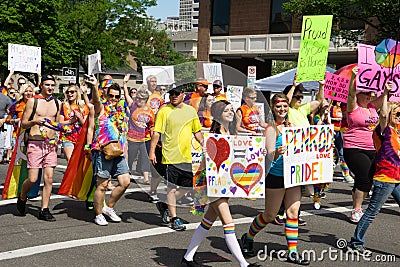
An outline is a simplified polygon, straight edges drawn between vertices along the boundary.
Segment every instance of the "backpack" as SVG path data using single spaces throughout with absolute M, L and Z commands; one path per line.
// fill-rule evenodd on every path
M 38 98 L 34 98 L 34 104 L 32 112 L 29 117 L 28 121 L 32 121 L 36 112 L 38 104 Z M 25 147 L 27 147 L 29 139 L 29 135 L 30 131 L 31 128 L 27 129 L 26 129 L 24 133 L 24 141 Z M 59 110 L 59 103 L 57 99 L 55 97 L 54 101 L 55 99 L 56 109 L 57 107 L 56 115 L 56 117 Z

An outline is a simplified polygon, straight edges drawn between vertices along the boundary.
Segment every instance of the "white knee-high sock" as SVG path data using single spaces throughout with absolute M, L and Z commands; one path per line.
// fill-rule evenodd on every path
M 213 223 L 209 221 L 205 218 L 203 218 L 200 224 L 193 235 L 191 241 L 187 250 L 184 256 L 185 259 L 189 261 L 193 261 L 193 257 L 199 246 L 203 240 L 207 235 Z
M 245 259 L 240 248 L 235 232 L 235 226 L 232 222 L 232 224 L 228 224 L 223 226 L 224 230 L 224 235 L 226 243 L 231 253 L 239 263 L 241 267 L 247 267 L 249 264 Z

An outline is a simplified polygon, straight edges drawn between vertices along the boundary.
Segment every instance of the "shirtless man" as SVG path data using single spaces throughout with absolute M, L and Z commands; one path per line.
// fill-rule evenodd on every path
M 30 129 L 26 154 L 27 158 L 28 177 L 24 182 L 17 203 L 17 209 L 22 217 L 26 212 L 27 195 L 36 182 L 38 178 L 39 169 L 44 168 L 44 184 L 42 198 L 41 209 L 38 216 L 39 220 L 52 221 L 56 221 L 50 212 L 48 207 L 52 190 L 52 182 L 54 170 L 57 164 L 57 142 L 55 142 L 55 131 L 45 127 L 45 119 L 49 119 L 52 121 L 57 121 L 59 116 L 59 110 L 60 104 L 58 100 L 54 98 L 53 94 L 55 87 L 55 76 L 47 75 L 44 76 L 40 85 L 41 93 L 28 100 L 25 110 L 23 114 L 21 126 L 25 129 Z M 37 101 L 37 106 L 35 111 L 34 111 L 34 102 Z M 35 112 L 32 120 L 29 120 L 33 111 Z

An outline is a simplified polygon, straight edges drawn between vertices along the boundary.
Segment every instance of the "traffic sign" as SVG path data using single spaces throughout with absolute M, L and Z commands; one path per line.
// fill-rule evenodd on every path
M 63 67 L 62 72 L 63 80 L 66 81 L 75 81 L 76 79 L 77 72 L 77 68 L 73 68 Z
M 256 66 L 248 66 L 248 78 L 254 78 L 255 80 L 256 76 Z

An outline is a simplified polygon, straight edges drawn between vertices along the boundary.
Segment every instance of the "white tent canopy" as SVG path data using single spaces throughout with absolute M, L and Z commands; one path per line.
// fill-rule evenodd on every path
M 293 69 L 289 70 L 279 74 L 258 80 L 256 80 L 254 88 L 263 91 L 282 92 L 287 85 L 293 84 L 293 79 L 297 71 L 297 67 Z M 318 90 L 319 86 L 318 81 L 311 81 L 309 82 L 304 82 L 303 85 L 305 89 L 309 91 L 314 90 Z M 327 66 L 326 70 L 332 73 L 336 70 Z

